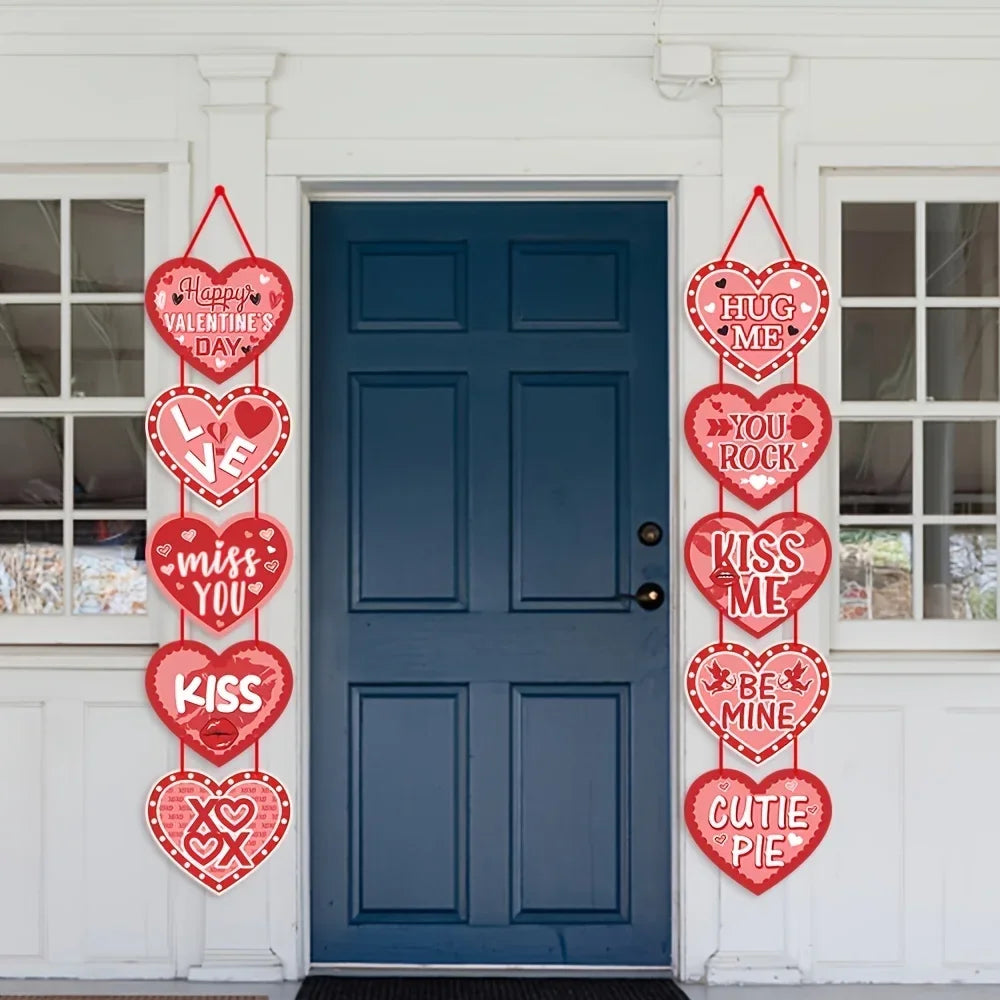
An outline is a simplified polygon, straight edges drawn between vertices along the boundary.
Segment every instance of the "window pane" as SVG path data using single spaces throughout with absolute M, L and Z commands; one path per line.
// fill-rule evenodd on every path
M 842 399 L 847 400 L 911 400 L 916 398 L 915 355 L 915 311 L 910 309 L 859 309 L 845 308 L 842 312 Z
M 49 305 L 0 305 L 0 396 L 58 396 L 60 392 L 60 309 L 57 304 Z
M 0 200 L 0 294 L 17 293 L 57 293 L 60 288 L 59 270 L 60 252 L 60 205 L 58 201 L 24 201 Z
M 144 224 L 143 201 L 72 201 L 71 209 L 72 292 L 142 292 L 144 285 Z
M 998 216 L 996 204 L 949 203 L 945 204 L 926 204 L 926 241 L 927 295 L 932 296 L 996 296 L 998 292 Z
M 840 581 L 839 614 L 841 620 L 856 619 L 907 619 L 912 617 L 912 536 L 910 528 L 856 527 L 843 527 L 840 532 Z
M 842 295 L 847 296 L 911 296 L 915 294 L 915 206 L 911 203 L 844 203 L 842 207 Z
M 927 309 L 927 394 L 933 400 L 994 401 L 1000 398 L 998 391 L 998 313 L 995 309 L 935 309 Z
M 61 521 L 0 521 L 0 613 L 35 614 L 61 613 L 63 609 L 63 526 Z
M 77 417 L 74 422 L 74 504 L 76 508 L 115 508 L 144 509 L 146 502 L 145 473 L 145 438 L 142 417 Z
M 840 510 L 846 514 L 892 514 L 909 513 L 912 509 L 912 428 L 908 422 L 874 422 L 842 421 L 840 425 Z
M 0 422 L 0 508 L 60 507 L 62 503 L 63 433 L 63 418 L 25 418 L 1 417 Z
M 958 422 L 925 422 L 924 427 L 924 513 L 939 515 L 956 514 L 987 514 L 996 512 L 996 471 L 995 422 L 962 421 Z
M 78 614 L 146 614 L 147 583 L 144 557 L 145 537 L 145 523 L 138 521 L 75 521 L 74 525 L 73 572 L 73 613 Z
M 997 561 L 996 532 L 993 528 L 934 525 L 924 527 L 924 617 L 931 619 L 996 619 L 997 611 L 996 597 Z
M 143 350 L 144 330 L 144 312 L 142 304 L 128 305 L 85 304 L 73 306 L 71 319 L 72 341 L 72 395 L 77 396 L 142 396 L 144 392 Z

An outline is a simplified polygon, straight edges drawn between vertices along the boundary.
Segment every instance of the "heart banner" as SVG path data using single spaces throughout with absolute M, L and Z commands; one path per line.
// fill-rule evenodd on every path
M 147 666 L 145 684 L 150 703 L 161 721 L 190 748 L 216 765 L 226 764 L 256 742 L 269 730 L 288 704 L 293 684 L 291 664 L 275 645 L 258 640 L 238 642 L 218 653 L 205 644 L 192 640 L 179 640 L 166 644 L 154 653 Z
M 825 578 L 831 564 L 831 544 L 827 531 L 814 517 L 796 512 L 780 513 L 758 525 L 740 514 L 719 512 L 702 517 L 689 531 L 685 547 L 685 561 L 690 577 L 703 595 L 726 617 L 754 636 L 760 637 L 790 618 L 811 598 Z
M 688 284 L 686 302 L 689 318 L 701 337 L 729 366 L 755 381 L 774 374 L 794 359 L 816 336 L 828 316 L 829 294 L 824 275 L 814 266 L 795 260 L 779 260 L 758 273 L 743 263 L 730 260 L 718 260 L 706 264 L 695 272 Z
M 761 764 L 786 747 L 814 721 L 828 699 L 830 683 L 829 671 L 823 656 L 810 646 L 800 643 L 778 643 L 757 654 L 741 645 L 730 642 L 718 642 L 705 647 L 693 656 L 687 668 L 684 687 L 691 707 L 713 734 L 753 764 Z
M 256 515 L 239 515 L 219 526 L 198 514 L 171 515 L 158 523 L 150 532 L 146 550 L 147 567 L 160 588 L 171 601 L 212 631 L 222 635 L 264 604 L 283 582 L 291 566 L 292 546 L 286 529 L 275 519 Z
M 199 258 L 181 257 L 167 260 L 155 269 L 146 285 L 145 306 L 151 323 L 165 343 L 187 363 L 214 382 L 223 383 L 259 358 L 287 324 L 292 304 L 292 288 L 286 273 L 272 261 L 251 257 L 235 260 L 219 271 Z
M 165 468 L 196 496 L 220 508 L 249 491 L 275 464 L 288 444 L 290 421 L 286 404 L 274 390 L 256 385 L 239 388 L 220 398 L 201 388 L 190 386 L 172 386 L 154 399 L 147 412 L 146 431 L 151 448 Z
M 822 396 L 812 388 L 801 384 L 781 385 L 768 390 L 758 397 L 741 386 L 726 383 L 708 386 L 694 395 L 687 408 L 684 420 L 685 434 L 693 454 L 708 472 L 731 493 L 755 509 L 761 509 L 798 483 L 817 462 L 829 442 L 832 426 L 830 410 Z
M 755 895 L 760 895 L 789 876 L 815 851 L 828 831 L 832 816 L 832 802 L 828 790 L 818 777 L 801 769 L 778 770 L 759 782 L 737 770 L 719 769 L 702 774 L 689 788 L 685 798 L 685 820 L 692 838 L 705 855 L 725 874 Z
M 290 798 L 282 783 L 263 771 L 247 771 L 232 775 L 220 783 L 197 771 L 179 770 L 165 775 L 156 782 L 148 797 L 146 812 L 147 825 L 155 841 L 171 860 L 198 883 L 218 895 L 245 879 L 271 856 L 287 832 L 291 816 Z

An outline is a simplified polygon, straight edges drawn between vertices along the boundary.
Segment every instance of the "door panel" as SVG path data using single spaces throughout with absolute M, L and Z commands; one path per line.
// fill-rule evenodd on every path
M 647 579 L 667 586 L 667 542 L 645 548 L 634 533 L 644 520 L 667 524 L 666 207 L 647 203 L 320 204 L 312 212 L 311 695 L 312 960 L 393 963 L 540 963 L 662 965 L 670 961 L 667 608 L 645 613 L 626 597 Z

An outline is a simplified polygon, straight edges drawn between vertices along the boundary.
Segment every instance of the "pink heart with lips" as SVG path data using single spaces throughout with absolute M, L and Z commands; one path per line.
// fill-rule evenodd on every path
M 273 262 L 262 258 L 244 258 L 235 260 L 219 271 L 200 259 L 188 257 L 167 260 L 155 269 L 146 285 L 145 304 L 150 321 L 163 340 L 187 363 L 216 383 L 223 383 L 259 358 L 287 324 L 292 302 L 291 284 L 285 272 Z M 266 287 L 273 281 L 279 290 Z
M 832 818 L 832 802 L 828 789 L 816 775 L 802 770 L 779 770 L 758 783 L 739 770 L 719 769 L 703 774 L 692 783 L 685 797 L 685 821 L 692 838 L 705 855 L 726 875 L 757 896 L 786 878 L 811 856 L 825 836 Z M 790 792 L 784 780 L 790 776 L 795 778 L 794 792 Z
M 699 520 L 688 533 L 685 548 L 685 561 L 690 577 L 703 595 L 726 617 L 754 636 L 760 637 L 786 621 L 806 603 L 821 585 L 830 567 L 831 545 L 828 533 L 816 519 L 806 514 L 791 512 L 778 514 L 758 525 L 738 513 L 711 513 Z
M 778 643 L 757 654 L 738 643 L 718 642 L 702 648 L 690 661 L 685 676 L 685 691 L 690 705 L 714 736 L 752 763 L 761 764 L 787 746 L 813 722 L 828 699 L 830 683 L 829 670 L 823 657 L 813 647 L 800 643 Z
M 150 705 L 167 728 L 198 754 L 217 765 L 228 763 L 262 737 L 279 717 L 288 703 L 293 685 L 292 668 L 287 658 L 275 645 L 259 640 L 243 640 L 218 653 L 206 644 L 189 639 L 168 642 L 154 653 L 146 668 L 145 686 Z
M 816 390 L 801 384 L 780 385 L 766 391 L 759 397 L 741 386 L 727 383 L 708 386 L 696 393 L 688 405 L 684 420 L 685 435 L 693 454 L 708 472 L 730 492 L 755 509 L 763 508 L 797 483 L 812 469 L 823 453 L 830 439 L 832 420 L 828 404 Z
M 829 311 L 829 291 L 824 277 L 818 269 L 801 261 L 783 260 L 774 262 L 759 273 L 741 262 L 719 260 L 704 265 L 690 278 L 685 299 L 688 316 L 698 334 L 729 366 L 757 382 L 776 373 L 810 343 L 824 323 Z
M 147 412 L 146 432 L 151 448 L 165 468 L 194 494 L 217 508 L 221 508 L 255 486 L 273 466 L 287 446 L 290 432 L 290 420 L 286 404 L 274 390 L 260 386 L 242 387 L 220 398 L 205 390 L 190 386 L 173 386 L 153 400 Z
M 247 771 L 232 775 L 219 783 L 199 771 L 184 770 L 167 773 L 155 783 L 147 799 L 146 818 L 148 828 L 155 841 L 171 860 L 198 883 L 218 895 L 245 879 L 271 856 L 288 830 L 291 814 L 289 795 L 282 783 L 265 772 Z

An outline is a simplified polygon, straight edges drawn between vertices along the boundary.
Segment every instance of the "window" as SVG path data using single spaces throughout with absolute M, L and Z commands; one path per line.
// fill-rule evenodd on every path
M 840 180 L 833 215 L 839 235 L 834 283 L 839 295 L 839 328 L 831 337 L 838 355 L 839 391 L 831 400 L 837 420 L 831 460 L 837 468 L 838 565 L 835 647 L 1000 648 L 997 608 L 997 466 L 1000 407 L 1000 182 L 982 178 L 910 180 L 883 184 L 884 178 Z
M 150 637 L 144 552 L 147 515 L 147 458 L 143 423 L 148 385 L 143 291 L 148 260 L 147 201 L 134 190 L 115 195 L 114 186 L 83 177 L 68 193 L 58 185 L 0 198 L 0 641 L 143 641 Z

